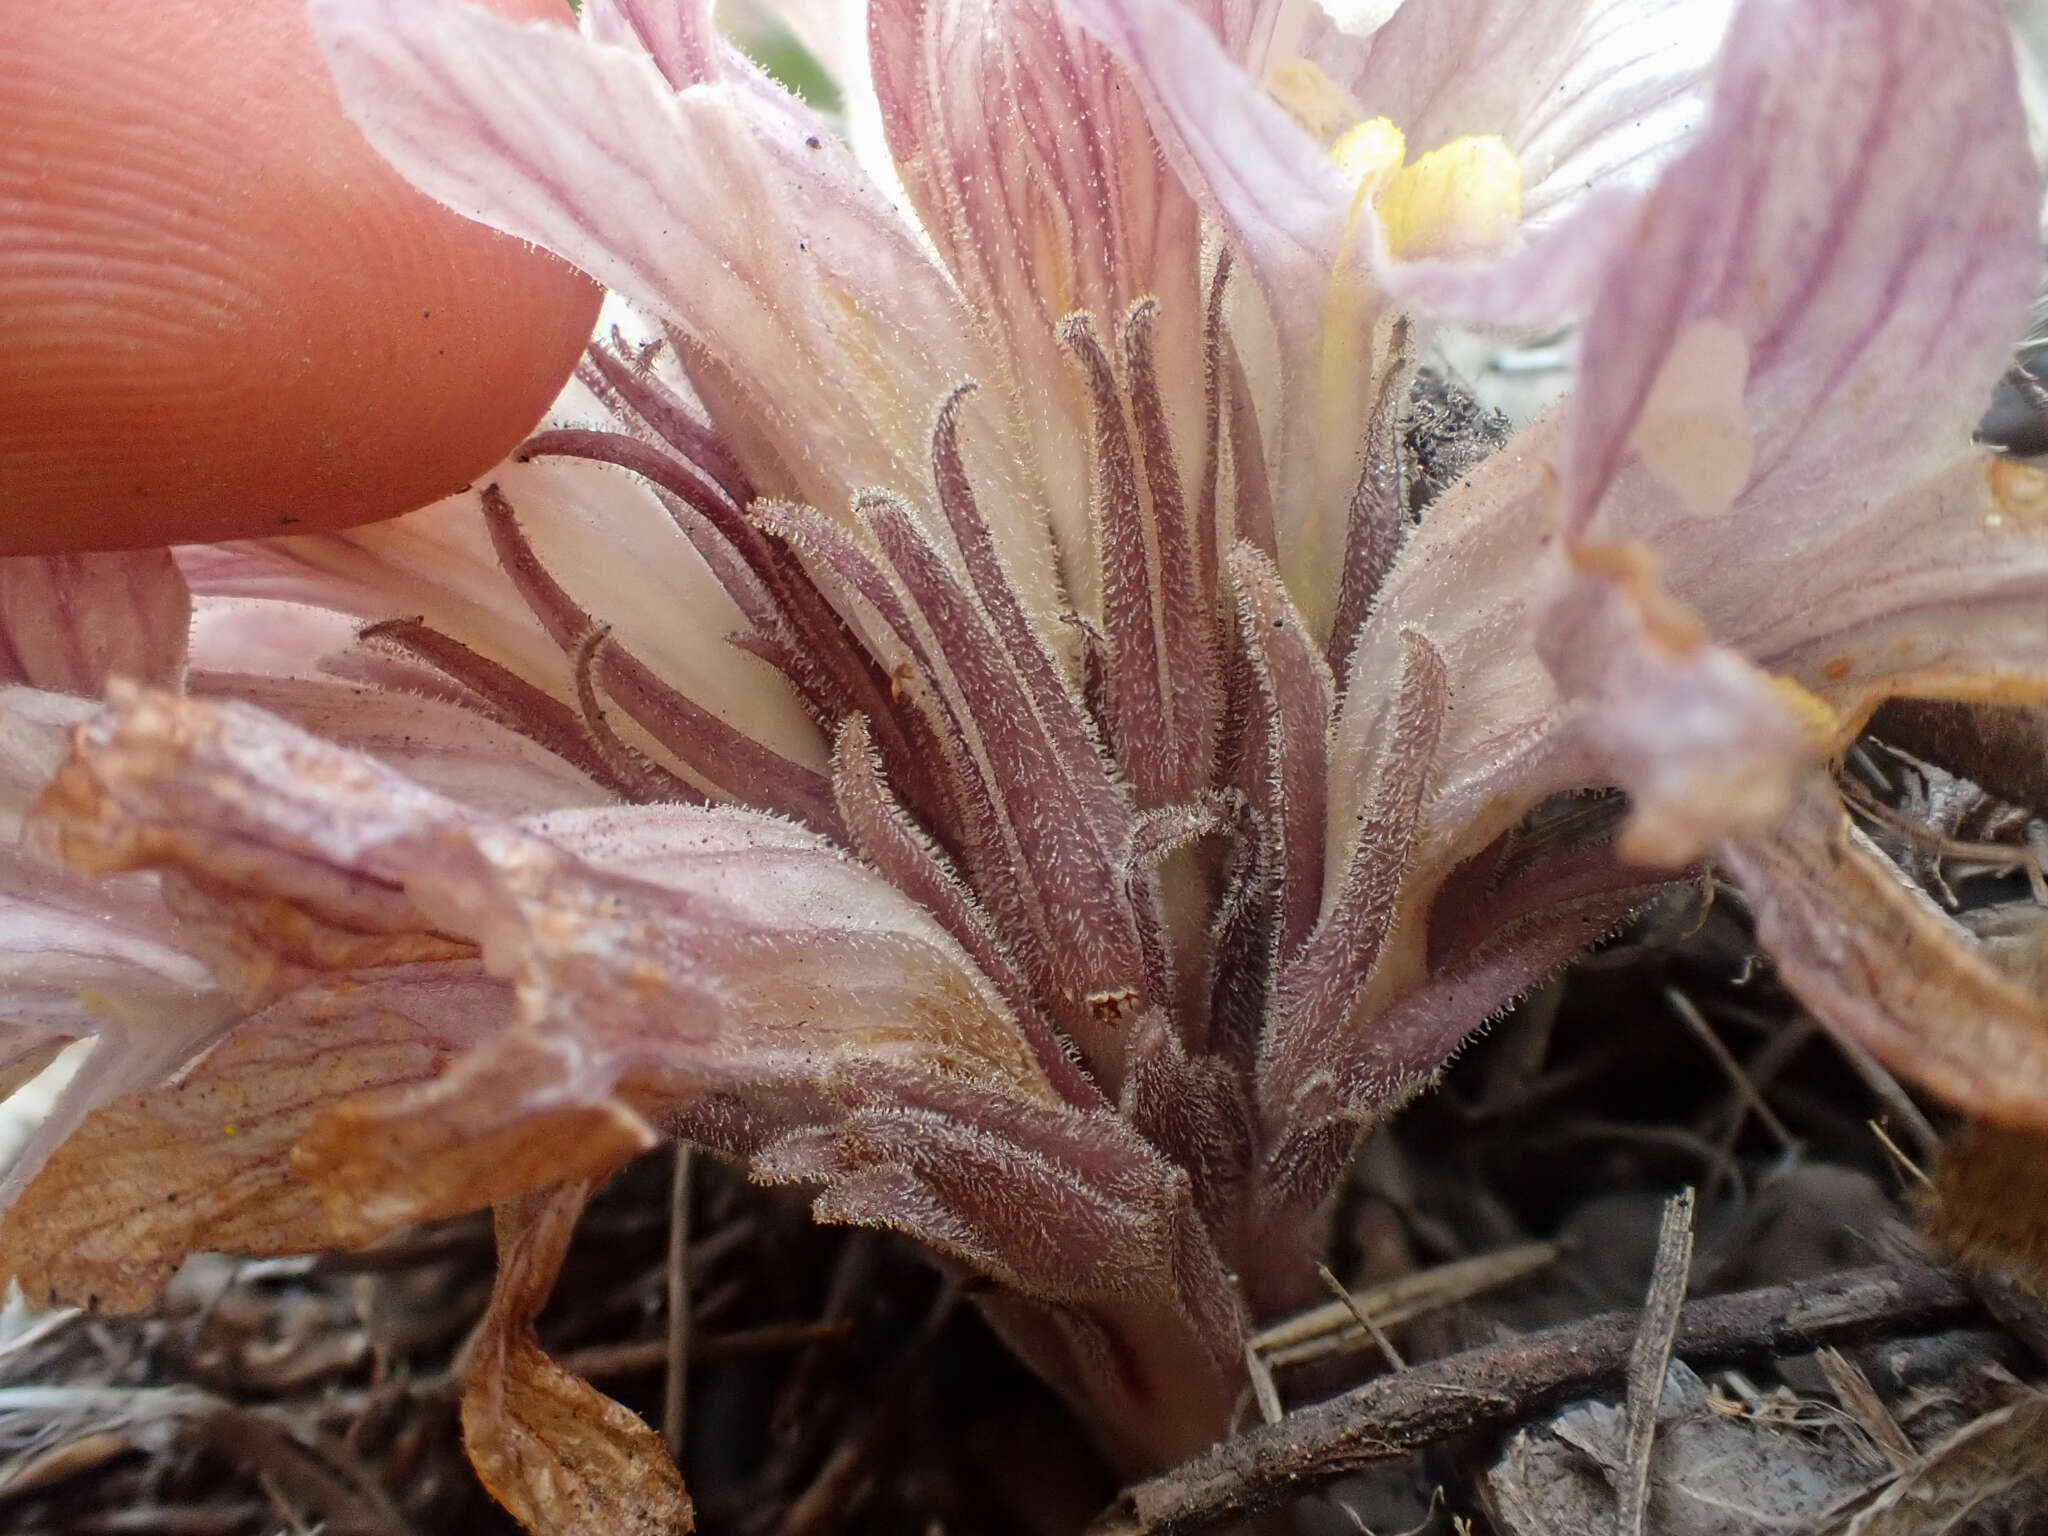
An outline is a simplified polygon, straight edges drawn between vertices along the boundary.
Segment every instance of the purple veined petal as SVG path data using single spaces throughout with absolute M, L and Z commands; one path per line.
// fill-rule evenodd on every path
M 611 803 L 615 795 L 541 745 L 457 703 L 387 687 L 366 686 L 336 678 L 263 676 L 227 673 L 194 672 L 189 691 L 198 698 L 230 698 L 252 704 L 319 737 L 370 756 L 436 792 L 490 815 L 522 815 L 550 809 Z
M 1145 100 L 1163 151 L 1198 199 L 1222 221 L 1269 298 L 1283 332 L 1313 324 L 1339 250 L 1354 190 L 1321 146 L 1242 67 L 1196 10 L 1172 0 L 1064 0 L 1076 19 L 1122 60 Z
M 1093 546 L 1087 519 L 1089 411 L 1054 332 L 1072 311 L 1091 312 L 1105 331 L 1140 298 L 1155 298 L 1162 313 L 1160 368 L 1177 461 L 1189 472 L 1200 461 L 1202 417 L 1200 232 L 1194 203 L 1163 164 L 1136 92 L 1099 43 L 1078 30 L 1053 0 L 876 0 L 869 13 L 873 74 L 892 151 L 920 216 L 976 312 L 986 318 L 1008 360 L 1000 381 L 1012 413 L 1024 423 L 1046 490 L 1069 591 L 1089 614 L 1095 612 Z
M 520 527 L 551 574 L 665 682 L 784 758 L 822 770 L 826 750 L 821 734 L 788 683 L 726 638 L 748 630 L 747 620 L 654 493 L 634 477 L 604 463 L 552 459 L 501 464 L 491 482 L 519 515 Z M 466 492 L 399 519 L 342 533 L 181 549 L 179 559 L 200 598 L 287 602 L 345 612 L 371 622 L 414 618 L 568 703 L 576 698 L 571 659 L 527 609 L 501 565 L 476 493 Z
M 1734 0 L 1409 0 L 1365 37 L 1351 35 L 1312 8 L 1300 39 L 1301 54 L 1357 100 L 1366 115 L 1385 116 L 1404 130 L 1412 157 L 1468 134 L 1501 137 L 1523 167 L 1525 216 L 1541 225 L 1571 206 L 1588 188 L 1643 184 L 1704 117 L 1703 87 L 1727 26 Z
M 1758 576 L 1715 572 L 1696 579 L 1701 607 L 1714 613 L 1742 649 L 1827 701 L 1851 730 L 1884 698 L 1900 695 L 2017 703 L 2048 697 L 2048 556 L 2048 474 L 2019 463 L 1971 452 L 1946 471 L 1874 507 L 1868 517 L 1837 528 L 1786 573 L 1800 600 L 1768 603 L 1752 590 Z
M 762 494 L 793 497 L 837 514 L 863 487 L 921 485 L 932 412 L 965 377 L 995 377 L 997 367 L 947 278 L 822 122 L 751 74 L 676 91 L 642 52 L 594 43 L 558 26 L 513 23 L 456 0 L 315 0 L 312 12 L 345 104 L 374 144 L 417 184 L 458 211 L 552 250 L 672 327 L 699 394 Z M 992 519 L 1005 552 L 1034 596 L 1051 593 L 1044 520 L 1004 420 L 991 408 L 973 434 L 976 487 L 1009 513 Z
M 1840 745 L 1888 691 L 2034 697 L 2048 678 L 2048 638 L 2025 612 L 2048 595 L 2048 552 L 2024 511 L 2023 468 L 1996 466 L 1967 439 L 2020 324 L 2040 266 L 2033 213 L 2039 186 L 2027 151 L 2003 16 L 1990 4 L 1753 0 L 1737 17 L 1707 130 L 1647 199 L 1638 233 L 1588 325 L 1565 474 L 1565 525 L 1590 532 L 1543 625 L 1545 653 L 1569 693 L 1593 698 L 1589 727 L 1644 810 L 1636 846 L 1683 859 L 1720 831 L 1759 832 L 1809 756 Z M 1663 596 L 1632 559 L 1597 570 L 1599 551 L 1654 547 L 1669 590 L 1723 645 L 1659 646 Z M 1808 695 L 1773 690 L 1737 653 L 1790 674 Z
M 1883 493 L 1926 477 L 1961 450 L 2023 324 L 2041 266 L 2035 220 L 2040 184 L 2027 148 L 2005 17 L 1987 0 L 1748 0 L 1732 25 L 1707 128 L 1647 198 L 1636 238 L 1586 325 L 1574 435 L 1565 463 L 1568 527 L 1581 529 L 1633 450 L 1668 489 L 1635 484 L 1605 516 L 1616 533 L 1650 540 L 1670 560 L 1676 592 L 1690 600 L 1689 569 L 1725 565 L 1774 572 Z
M 1547 601 L 1536 635 L 1538 651 L 1565 694 L 1586 704 L 1576 726 L 1631 797 L 1631 819 L 1620 840 L 1623 853 L 1637 861 L 1671 868 L 1692 861 L 1720 835 L 1760 831 L 1787 812 L 1796 778 L 1833 747 L 1833 714 L 1816 701 L 1808 711 L 1737 652 L 1712 642 L 1701 622 L 1662 591 L 1656 569 L 1640 546 L 1581 544 L 1572 551 L 1569 572 Z
M 115 675 L 140 683 L 175 686 L 183 677 L 192 609 L 191 596 L 168 550 L 158 549 L 127 552 L 0 558 L 0 681 L 95 697 Z
M 1062 0 L 1072 15 L 1123 63 L 1144 102 L 1162 152 L 1196 200 L 1219 221 L 1260 291 L 1275 343 L 1275 364 L 1258 405 L 1277 408 L 1264 467 L 1269 472 L 1281 572 L 1297 604 L 1320 636 L 1331 626 L 1344 541 L 1341 512 L 1361 469 L 1355 438 L 1371 404 L 1382 305 L 1365 282 L 1364 256 L 1351 215 L 1355 190 L 1320 143 L 1235 59 L 1197 9 L 1175 0 Z M 1252 39 L 1269 30 L 1268 21 L 1243 15 L 1223 18 L 1231 35 Z M 1249 424 L 1248 414 L 1233 410 L 1233 434 Z
M 595 41 L 643 50 L 675 89 L 717 78 L 719 42 L 711 4 L 704 0 L 586 0 L 581 9 L 582 30 Z

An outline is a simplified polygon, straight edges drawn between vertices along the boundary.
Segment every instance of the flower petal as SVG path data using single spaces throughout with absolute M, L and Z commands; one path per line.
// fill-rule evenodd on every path
M 1803 785 L 1793 814 L 1769 836 L 1730 841 L 1719 855 L 1740 880 L 1755 913 L 1759 933 L 1790 989 L 1832 1029 L 1866 1048 L 1894 1070 L 1968 1114 L 2011 1127 L 2048 1128 L 2048 1012 L 2038 994 L 1994 970 L 1958 925 L 1899 875 L 1850 824 L 1829 784 L 1811 781 Z
M 1123 61 L 1145 101 L 1163 152 L 1191 191 L 1226 227 L 1276 309 L 1283 332 L 1300 328 L 1321 304 L 1339 251 L 1354 190 L 1323 149 L 1247 71 L 1194 8 L 1172 0 L 1064 0 L 1075 18 Z
M 309 737 L 245 705 L 135 694 L 81 732 L 36 827 L 42 841 L 91 872 L 157 866 L 189 892 L 187 919 L 210 935 L 238 983 L 262 997 L 343 967 L 455 959 L 480 947 L 488 968 L 516 983 L 522 1023 L 424 1089 L 336 1109 L 304 1143 L 299 1167 L 328 1186 L 338 1227 L 352 1235 L 524 1193 L 542 1171 L 594 1174 L 650 1139 L 636 1107 L 671 1110 L 714 1088 L 744 1093 L 758 1057 L 798 1054 L 825 1072 L 837 1061 L 875 1061 L 997 1085 L 1023 1098 L 1056 1098 L 1008 1010 L 947 933 L 891 886 L 811 833 L 761 814 L 677 806 L 561 811 L 519 827 L 437 797 L 369 759 Z
M 1140 298 L 1155 298 L 1164 317 L 1158 366 L 1178 461 L 1189 472 L 1202 458 L 1201 236 L 1193 202 L 1163 165 L 1136 94 L 1100 44 L 1077 31 L 1055 0 L 876 0 L 870 11 L 873 72 L 892 151 L 921 218 L 974 308 L 995 331 L 1008 365 L 997 377 L 1012 411 L 1027 423 L 1072 591 L 1092 593 L 1094 557 L 1089 525 L 1089 410 L 1055 335 L 1061 321 L 1076 310 L 1090 312 L 1106 330 Z
M 1735 481 L 1742 500 L 1727 514 L 1689 517 L 1679 499 L 1711 466 L 1665 468 L 1678 494 L 1635 497 L 1614 515 L 1619 531 L 1658 543 L 1683 528 L 1687 567 L 1729 563 L 1785 587 L 1783 565 L 1847 520 L 1867 518 L 1870 495 L 1926 478 L 1961 451 L 2023 326 L 2041 264 L 2035 220 L 2040 195 L 2015 84 L 2007 22 L 1993 0 L 1750 0 L 1735 19 L 1705 134 L 1663 177 L 1645 205 L 1637 239 L 1586 325 L 1575 431 L 1566 476 L 1568 525 L 1582 527 L 1634 444 L 1654 464 L 1648 436 L 1721 430 L 1741 438 L 1752 467 Z
M 1665 153 L 1695 128 L 1703 114 L 1700 88 L 1724 33 L 1734 0 L 1411 0 L 1368 37 L 1351 37 L 1318 12 L 1305 23 L 1300 53 L 1356 99 L 1366 114 L 1384 116 L 1403 129 L 1412 157 L 1468 134 L 1502 138 L 1524 169 L 1524 215 L 1539 221 L 1589 186 L 1647 180 Z
M 461 1412 L 465 1446 L 484 1485 L 528 1530 L 555 1536 L 679 1536 L 694 1529 L 694 1511 L 667 1449 L 646 1422 L 545 1356 L 533 1325 L 553 1288 L 591 1186 L 572 1184 L 540 1192 L 500 1207 L 496 1214 L 499 1267 L 490 1303 L 471 1346 Z
M 341 983 L 302 990 L 244 1019 L 175 1079 L 125 1093 L 90 1115 L 57 1147 L 0 1223 L 0 1253 L 32 1299 L 130 1310 L 146 1305 L 187 1255 L 206 1249 L 253 1255 L 318 1251 L 333 1244 L 318 1191 L 291 1170 L 291 1150 L 325 1107 L 356 1092 L 429 1079 L 510 1015 L 508 990 L 471 963 L 360 975 Z
M 2040 619 L 2048 597 L 2048 474 L 2015 462 L 1969 452 L 1933 478 L 1837 520 L 1779 567 L 1772 588 L 1761 570 L 1687 566 L 1687 595 L 1741 649 L 1828 702 L 1851 731 L 1886 697 L 1949 698 L 2022 705 L 2048 697 L 2048 633 Z
M 718 38 L 711 5 L 701 0 L 587 0 L 580 10 L 585 33 L 599 42 L 624 45 L 644 51 L 676 89 L 715 78 L 718 73 Z
M 167 549 L 113 553 L 19 557 L 0 560 L 0 683 L 23 683 L 39 688 L 97 697 L 113 675 L 149 684 L 174 685 L 182 678 L 191 616 L 191 598 Z
M 368 755 L 442 795 L 489 814 L 512 817 L 552 809 L 609 804 L 615 797 L 535 742 L 453 703 L 387 688 L 365 687 L 333 679 L 272 677 L 195 672 L 191 690 L 195 696 L 237 699 L 257 706 L 319 737 Z
M 824 766 L 823 739 L 787 682 L 726 637 L 749 632 L 748 622 L 656 497 L 635 478 L 610 466 L 573 460 L 501 464 L 491 482 L 518 515 L 519 528 L 548 571 L 668 684 L 775 752 L 811 768 Z M 311 605 L 346 612 L 370 623 L 412 617 L 572 705 L 577 693 L 570 661 L 523 601 L 501 565 L 476 493 L 465 493 L 399 519 L 343 533 L 180 550 L 182 566 L 201 597 Z
M 1832 745 L 1832 717 L 1816 702 L 1826 727 L 1810 730 L 1780 689 L 1733 650 L 1711 643 L 1701 622 L 1662 591 L 1653 562 L 1641 546 L 1581 544 L 1573 548 L 1569 573 L 1538 624 L 1537 647 L 1565 694 L 1586 704 L 1577 726 L 1631 798 L 1631 820 L 1621 839 L 1622 852 L 1635 861 L 1674 867 L 1694 859 L 1723 833 L 1761 831 L 1789 808 L 1794 778 Z
M 923 486 L 931 415 L 964 377 L 994 377 L 993 362 L 946 277 L 820 119 L 745 75 L 675 90 L 643 52 L 593 43 L 556 26 L 514 24 L 457 0 L 314 0 L 313 16 L 346 106 L 375 145 L 424 190 L 463 212 L 554 251 L 674 327 L 694 383 L 760 493 L 792 497 L 838 514 L 860 488 Z M 975 441 L 977 486 L 1010 487 L 1019 460 L 1000 415 L 986 408 Z M 1047 594 L 1050 570 L 1042 529 L 1022 517 L 1000 531 L 1012 560 Z
M 2048 547 L 2014 505 L 1999 511 L 2000 475 L 1967 439 L 2019 329 L 2040 263 L 2032 214 L 2039 187 L 2028 157 L 2003 16 L 1979 0 L 1751 0 L 1736 18 L 1708 129 L 1659 182 L 1587 328 L 1564 481 L 1564 519 L 1575 570 L 1552 594 L 1542 643 L 1567 693 L 1595 698 L 1590 729 L 1638 803 L 1637 853 L 1682 860 L 1721 830 L 1757 832 L 1783 804 L 1804 757 L 1842 745 L 1885 694 L 1905 690 L 2019 699 L 2048 684 L 2048 637 L 2035 616 L 2048 596 Z M 1619 555 L 1654 548 L 1674 598 L 1699 618 L 1679 621 L 1640 560 Z M 1802 685 L 1774 690 L 1737 652 Z M 1678 630 L 1705 621 L 1690 643 L 1672 643 Z

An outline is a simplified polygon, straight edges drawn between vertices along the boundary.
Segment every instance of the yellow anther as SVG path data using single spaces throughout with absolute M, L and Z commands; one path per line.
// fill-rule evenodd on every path
M 1521 215 L 1522 174 L 1514 155 L 1498 136 L 1463 137 L 1430 152 L 1393 175 L 1378 197 L 1377 206 L 1393 253 L 1402 258 L 1457 257 L 1485 253 L 1503 244 L 1518 227 Z
M 1376 195 L 1401 169 L 1406 153 L 1405 135 L 1388 118 L 1376 117 L 1359 123 L 1337 139 L 1329 151 L 1339 168 L 1355 187 L 1368 196 Z

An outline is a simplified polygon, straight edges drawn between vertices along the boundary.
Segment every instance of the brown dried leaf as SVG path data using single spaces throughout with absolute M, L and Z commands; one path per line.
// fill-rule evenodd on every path
M 1792 990 L 1830 1027 L 1863 1046 L 1896 1072 L 1981 1119 L 2011 1126 L 2048 1127 L 2048 1007 L 1989 963 L 1963 930 L 1903 879 L 1849 823 L 1829 783 L 1816 775 L 1803 783 L 1792 813 L 1772 834 L 1724 842 L 1720 855 L 1739 877 L 1754 909 L 1760 936 Z
M 661 1438 L 637 1416 L 550 1360 L 540 1348 L 532 1325 L 553 1287 L 592 1184 L 558 1186 L 499 1206 L 496 1221 L 500 1266 L 492 1299 L 473 1342 L 461 1412 L 466 1448 L 486 1488 L 535 1536 L 674 1536 L 694 1529 L 694 1512 L 687 1493 Z

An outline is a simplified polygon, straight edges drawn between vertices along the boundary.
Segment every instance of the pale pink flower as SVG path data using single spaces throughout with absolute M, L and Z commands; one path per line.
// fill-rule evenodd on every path
M 1323 1202 L 1359 1142 L 1503 1005 L 1615 926 L 1678 866 L 1712 851 L 1741 876 L 1787 977 L 1828 1021 L 1982 1114 L 2048 1121 L 2048 1022 L 1851 839 L 1820 770 L 1884 696 L 2048 697 L 2048 484 L 1968 435 L 2035 292 L 2037 198 L 2002 18 L 1992 0 L 1746 0 L 1703 92 L 1718 33 L 1690 2 L 1411 0 L 1367 38 L 1294 5 L 1208 0 L 872 0 L 872 78 L 914 229 L 823 124 L 717 41 L 700 6 L 586 0 L 581 36 L 432 0 L 314 0 L 344 100 L 384 154 L 449 205 L 561 253 L 651 317 L 660 349 L 593 348 L 580 401 L 480 493 L 359 533 L 180 552 L 200 612 L 190 660 L 148 640 L 186 598 L 161 556 L 35 570 L 0 595 L 17 659 L 1 767 L 16 810 L 55 771 L 6 870 L 3 1057 L 17 1078 L 78 1032 L 107 1038 L 23 1167 L 0 1243 L 35 1297 L 139 1305 L 194 1248 L 298 1252 L 497 1202 L 505 1270 L 464 1411 L 485 1478 L 529 1522 L 585 1476 L 530 1427 L 532 1402 L 572 1400 L 588 1422 L 577 1465 L 624 1468 L 605 1508 L 687 1506 L 645 1428 L 541 1358 L 527 1334 L 589 1183 L 668 1132 L 815 1192 L 820 1217 L 903 1230 L 967 1273 L 991 1321 L 1130 1464 L 1160 1463 L 1219 1434 L 1241 1389 L 1247 1326 L 1305 1294 Z M 1432 316 L 1514 326 L 1585 316 L 1578 394 L 1411 518 L 1400 431 L 1422 325 Z M 1558 792 L 1617 785 L 1634 807 L 1619 849 L 1532 834 L 1528 814 Z M 83 703 L 115 671 L 160 685 Z

